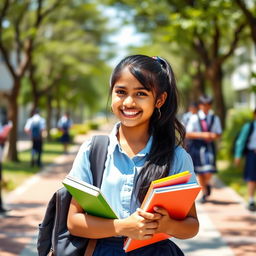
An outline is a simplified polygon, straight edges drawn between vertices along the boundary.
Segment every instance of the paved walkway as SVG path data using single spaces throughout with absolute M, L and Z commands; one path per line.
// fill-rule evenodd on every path
M 216 180 L 210 202 L 203 205 L 197 204 L 198 214 L 200 221 L 200 232 L 195 238 L 187 240 L 175 240 L 183 250 L 187 256 L 256 256 L 256 213 L 251 213 L 245 209 L 245 202 L 234 191 L 224 186 Z M 7 215 L 0 217 L 0 256 L 36 256 L 36 240 L 38 223 L 41 221 L 45 211 L 45 207 L 50 198 L 57 188 L 61 187 L 61 181 L 70 169 L 79 146 L 72 147 L 70 154 L 59 156 L 53 165 L 47 167 L 41 172 L 31 178 L 27 182 L 4 198 L 5 203 L 11 210 Z M 80 144 L 89 137 L 92 133 L 85 136 L 78 136 L 77 141 Z M 108 132 L 108 129 L 98 132 L 103 133 Z

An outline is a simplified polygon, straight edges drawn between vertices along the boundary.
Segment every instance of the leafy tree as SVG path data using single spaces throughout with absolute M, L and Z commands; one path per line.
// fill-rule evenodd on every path
M 215 107 L 217 114 L 220 115 L 223 125 L 224 123 L 226 109 L 222 90 L 223 70 L 223 66 L 227 59 L 232 56 L 241 36 L 241 33 L 245 27 L 245 23 L 242 14 L 232 2 L 227 0 L 211 0 L 213 1 L 201 0 L 196 1 L 190 0 L 165 0 L 161 1 L 151 0 L 147 0 L 141 1 L 138 5 L 137 1 L 124 0 L 119 2 L 118 7 L 124 5 L 132 8 L 133 12 L 134 22 L 139 30 L 150 34 L 151 38 L 156 41 L 161 41 L 178 44 L 181 57 L 186 57 L 186 60 L 190 59 L 190 63 L 197 63 L 194 68 L 200 79 L 204 78 L 210 86 L 215 100 L 218 104 Z M 191 53 L 186 55 L 189 51 Z
M 10 73 L 13 80 L 12 88 L 9 93 L 4 94 L 8 101 L 9 116 L 13 123 L 13 127 L 10 138 L 10 145 L 8 153 L 8 158 L 11 160 L 18 161 L 17 149 L 16 145 L 17 137 L 18 103 L 18 98 L 20 91 L 22 78 L 24 77 L 30 63 L 32 53 L 34 49 L 35 39 L 40 28 L 44 20 L 62 4 L 64 3 L 64 0 L 47 1 L 45 0 L 28 1 L 30 0 L 18 1 L 4 0 L 0 2 L 0 52 Z

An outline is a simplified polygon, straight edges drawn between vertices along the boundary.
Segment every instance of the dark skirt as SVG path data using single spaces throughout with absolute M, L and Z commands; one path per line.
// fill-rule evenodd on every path
M 60 139 L 61 142 L 64 143 L 69 143 L 70 141 L 70 137 L 69 133 L 63 133 Z
M 40 154 L 41 152 L 42 154 L 42 146 L 43 142 L 41 138 L 39 139 L 33 139 L 32 142 L 33 146 L 32 144 L 32 150 Z
M 193 161 L 194 169 L 196 174 L 212 173 L 216 173 L 217 172 L 216 165 L 216 157 L 215 146 L 213 142 L 208 143 L 202 140 L 190 140 L 188 144 L 187 149 L 188 153 L 190 154 Z
M 175 243 L 170 240 L 165 240 L 137 249 L 127 253 L 123 250 L 124 240 L 123 238 L 105 238 L 107 239 L 102 239 L 98 240 L 97 245 L 93 254 L 93 256 L 184 256 L 183 252 L 180 249 Z
M 244 177 L 245 181 L 256 181 L 256 151 L 250 150 L 248 150 L 248 152 L 246 154 L 245 168 L 244 173 Z

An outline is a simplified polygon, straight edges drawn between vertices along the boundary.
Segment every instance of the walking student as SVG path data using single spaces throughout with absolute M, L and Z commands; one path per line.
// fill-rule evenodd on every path
M 43 138 L 42 134 L 45 129 L 45 119 L 39 115 L 39 109 L 35 109 L 32 113 L 32 117 L 29 118 L 26 123 L 24 129 L 25 132 L 31 136 L 32 143 L 31 158 L 31 164 L 32 168 L 35 164 L 39 167 L 43 166 L 42 165 L 41 157 L 42 153 L 43 142 Z
M 186 218 L 182 220 L 172 219 L 164 208 L 156 207 L 154 213 L 148 213 L 139 208 L 143 199 L 152 180 L 167 176 L 187 170 L 192 171 L 192 181 L 196 181 L 191 158 L 187 152 L 182 148 L 185 132 L 183 126 L 176 118 L 178 106 L 178 94 L 174 74 L 170 65 L 165 59 L 158 57 L 150 57 L 143 55 L 133 55 L 125 58 L 117 65 L 112 74 L 110 83 L 111 107 L 114 114 L 119 120 L 109 135 L 110 141 L 101 188 L 107 200 L 121 219 L 106 219 L 85 214 L 83 210 L 73 198 L 71 202 L 67 223 L 70 232 L 74 235 L 98 240 L 92 256 L 122 256 L 126 255 L 157 256 L 171 256 L 184 255 L 180 248 L 169 239 L 143 247 L 127 253 L 123 250 L 124 238 L 129 237 L 135 239 L 144 240 L 150 238 L 156 233 L 166 233 L 176 238 L 187 239 L 196 235 L 199 227 L 195 204 L 191 208 Z M 88 156 L 91 144 L 89 140 L 82 145 L 75 159 L 70 175 L 92 184 L 92 176 Z
M 211 193 L 211 179 L 213 174 L 217 172 L 216 165 L 216 153 L 215 146 L 214 142 L 221 137 L 222 129 L 219 117 L 213 113 L 212 108 L 212 98 L 208 96 L 204 95 L 199 98 L 199 109 L 198 113 L 193 115 L 189 120 L 186 126 L 186 138 L 189 139 L 189 145 L 188 150 L 193 160 L 195 171 L 198 177 L 200 185 L 202 186 L 202 190 L 203 194 L 201 199 L 201 203 L 205 203 L 210 195 Z
M 66 112 L 60 119 L 57 124 L 58 128 L 62 133 L 60 140 L 61 141 L 63 145 L 64 153 L 67 153 L 68 151 L 68 144 L 69 144 L 71 139 L 70 138 L 70 129 L 73 123 L 68 112 Z
M 237 166 L 240 165 L 241 159 L 243 155 L 243 150 L 245 153 L 244 179 L 245 180 L 247 184 L 248 196 L 248 209 L 251 211 L 256 211 L 256 205 L 254 197 L 256 192 L 256 108 L 253 113 L 253 121 L 247 123 L 243 125 L 241 132 L 238 137 L 235 146 L 235 163 Z

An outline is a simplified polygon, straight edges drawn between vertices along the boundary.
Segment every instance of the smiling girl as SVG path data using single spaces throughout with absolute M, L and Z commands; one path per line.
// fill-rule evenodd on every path
M 176 117 L 178 105 L 178 96 L 174 74 L 168 62 L 161 58 L 142 55 L 133 55 L 125 58 L 117 65 L 112 74 L 110 90 L 112 101 L 111 107 L 113 112 L 120 122 L 116 124 L 109 137 L 110 141 L 101 188 L 111 206 L 119 215 L 121 219 L 105 219 L 85 214 L 83 210 L 74 199 L 72 199 L 67 222 L 69 230 L 73 235 L 90 238 L 98 240 L 92 256 L 119 256 L 130 255 L 151 256 L 184 255 L 177 245 L 170 240 L 166 240 L 126 253 L 122 250 L 125 237 L 143 240 L 150 238 L 156 233 L 166 233 L 176 238 L 185 239 L 197 235 L 199 225 L 197 217 L 195 205 L 193 205 L 187 217 L 183 220 L 172 219 L 164 208 L 157 207 L 154 213 L 148 213 L 139 208 L 150 184 L 154 180 L 188 170 L 192 172 L 192 181 L 196 181 L 191 158 L 182 147 L 184 136 L 184 129 Z M 92 176 L 88 157 L 91 141 L 82 145 L 72 167 L 70 175 L 92 184 Z

